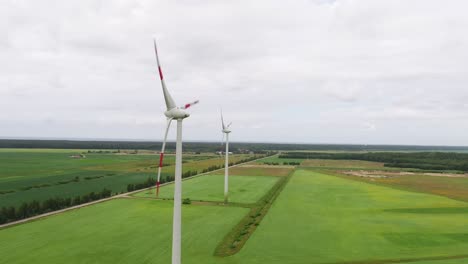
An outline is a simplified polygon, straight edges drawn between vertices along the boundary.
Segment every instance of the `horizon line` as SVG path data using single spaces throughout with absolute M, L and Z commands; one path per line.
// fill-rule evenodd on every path
M 449 147 L 468 148 L 468 145 L 431 145 L 409 144 L 380 144 L 346 143 L 321 143 L 299 142 L 284 142 L 262 141 L 233 141 L 230 143 L 240 143 L 263 144 L 275 144 L 282 145 L 287 144 L 300 145 L 334 145 L 373 146 L 406 146 L 429 147 Z M 62 140 L 67 141 L 107 141 L 130 142 L 162 142 L 162 140 L 151 139 L 111 138 L 78 138 L 56 137 L 0 137 L 0 140 L 35 140 L 44 141 L 49 140 L 54 141 L 58 141 Z M 216 143 L 219 141 L 199 140 L 188 140 L 184 141 L 192 143 L 194 142 L 205 143 Z M 175 142 L 175 140 L 168 140 L 168 142 Z

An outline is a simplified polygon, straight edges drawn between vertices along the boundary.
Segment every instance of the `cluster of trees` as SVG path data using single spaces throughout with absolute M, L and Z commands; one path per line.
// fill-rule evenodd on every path
M 296 166 L 300 165 L 300 162 L 283 162 L 283 165 L 291 165 Z
M 224 165 L 213 165 L 209 166 L 209 167 L 202 170 L 202 173 L 206 173 L 212 171 L 220 169 L 224 167 Z
M 71 198 L 62 198 L 58 197 L 45 200 L 41 203 L 36 200 L 29 202 L 24 202 L 17 208 L 12 206 L 8 207 L 2 207 L 0 211 L 0 224 L 6 223 L 23 219 L 37 215 L 50 212 L 85 203 L 97 200 L 104 198 L 110 197 L 112 194 L 111 190 L 108 189 L 104 189 L 100 192 L 92 192 L 88 194 Z
M 306 152 L 288 152 L 280 155 L 279 157 L 285 159 L 291 158 L 295 159 L 299 158 L 304 159 L 324 159 L 347 160 L 361 160 L 368 161 L 383 162 L 385 166 L 389 167 L 410 168 L 415 168 L 427 170 L 445 170 L 468 171 L 468 154 L 451 152 L 412 152 L 408 153 L 398 152 L 380 152 L 358 153 L 328 153 Z
M 150 177 L 148 177 L 146 181 L 142 183 L 136 184 L 128 184 L 127 187 L 127 191 L 129 192 L 133 191 L 150 187 L 155 185 L 156 184 L 156 180 Z M 161 177 L 161 183 L 164 183 L 168 181 L 167 178 L 168 177 Z
M 185 178 L 199 174 L 198 173 L 198 171 L 186 171 L 186 172 L 182 174 L 182 178 Z
M 269 165 L 280 165 L 280 163 L 278 162 L 263 162 L 264 164 Z
M 281 162 L 283 163 L 277 162 L 263 162 L 264 164 L 269 165 L 291 165 L 295 166 L 296 165 L 300 165 L 300 162 Z

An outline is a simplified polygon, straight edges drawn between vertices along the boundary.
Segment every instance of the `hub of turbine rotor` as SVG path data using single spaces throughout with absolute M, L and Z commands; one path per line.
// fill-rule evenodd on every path
M 177 120 L 186 118 L 190 116 L 190 114 L 182 109 L 178 108 L 174 108 L 170 110 L 169 110 L 164 113 L 166 117 L 175 119 Z

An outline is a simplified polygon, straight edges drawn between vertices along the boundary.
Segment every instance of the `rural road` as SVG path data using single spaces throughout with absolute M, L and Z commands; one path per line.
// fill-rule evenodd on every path
M 32 221 L 43 218 L 49 216 L 62 213 L 68 211 L 77 209 L 95 204 L 107 201 L 118 198 L 120 198 L 139 192 L 150 189 L 155 187 L 150 187 L 141 189 L 116 195 L 106 198 L 86 203 L 71 207 L 43 214 L 38 215 L 31 217 L 8 223 L 0 225 L 0 230 L 7 227 L 24 223 Z M 190 179 L 215 172 L 216 171 L 220 171 L 225 169 L 221 167 L 221 169 L 199 174 L 182 179 L 186 180 Z M 242 163 L 231 166 L 229 168 L 240 166 L 248 163 L 258 161 L 272 156 L 268 156 L 264 157 L 258 159 Z M 169 182 L 159 185 L 163 186 L 174 183 L 172 182 Z

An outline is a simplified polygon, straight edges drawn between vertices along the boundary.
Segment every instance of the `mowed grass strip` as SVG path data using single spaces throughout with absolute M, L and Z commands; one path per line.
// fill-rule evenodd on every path
M 468 204 L 438 196 L 394 189 L 340 178 L 306 170 L 297 170 L 256 230 L 239 253 L 231 257 L 244 263 L 385 263 L 384 260 L 402 259 L 425 260 L 429 257 L 447 257 L 464 255 L 468 246 L 468 215 L 466 211 Z M 417 208 L 457 208 L 448 213 L 438 212 L 431 214 L 425 209 L 419 214 Z M 410 212 L 394 211 L 396 209 L 414 209 Z
M 215 255 L 224 257 L 233 255 L 239 252 L 259 225 L 271 206 L 284 188 L 291 177 L 292 173 L 286 177 L 280 177 L 278 181 L 261 199 L 261 200 L 251 206 L 249 214 L 244 217 L 225 237 L 215 250 Z
M 36 221 L 0 230 L 0 263 L 104 263 L 170 263 L 171 258 L 172 224 L 172 213 L 173 203 L 169 201 L 143 200 L 136 199 L 118 199 L 75 210 Z M 189 205 L 182 208 L 182 259 L 184 263 L 217 263 L 212 255 L 214 249 L 224 236 L 249 210 L 245 208 L 209 206 L 197 206 Z
M 229 201 L 236 203 L 255 203 L 271 189 L 278 180 L 278 177 L 252 176 L 229 176 Z M 182 198 L 190 198 L 191 200 L 212 201 L 224 201 L 224 175 L 205 175 L 183 181 L 182 186 Z M 160 188 L 159 197 L 172 199 L 174 191 L 174 184 L 170 184 Z M 144 197 L 155 198 L 155 189 L 150 189 L 134 194 L 135 197 Z

